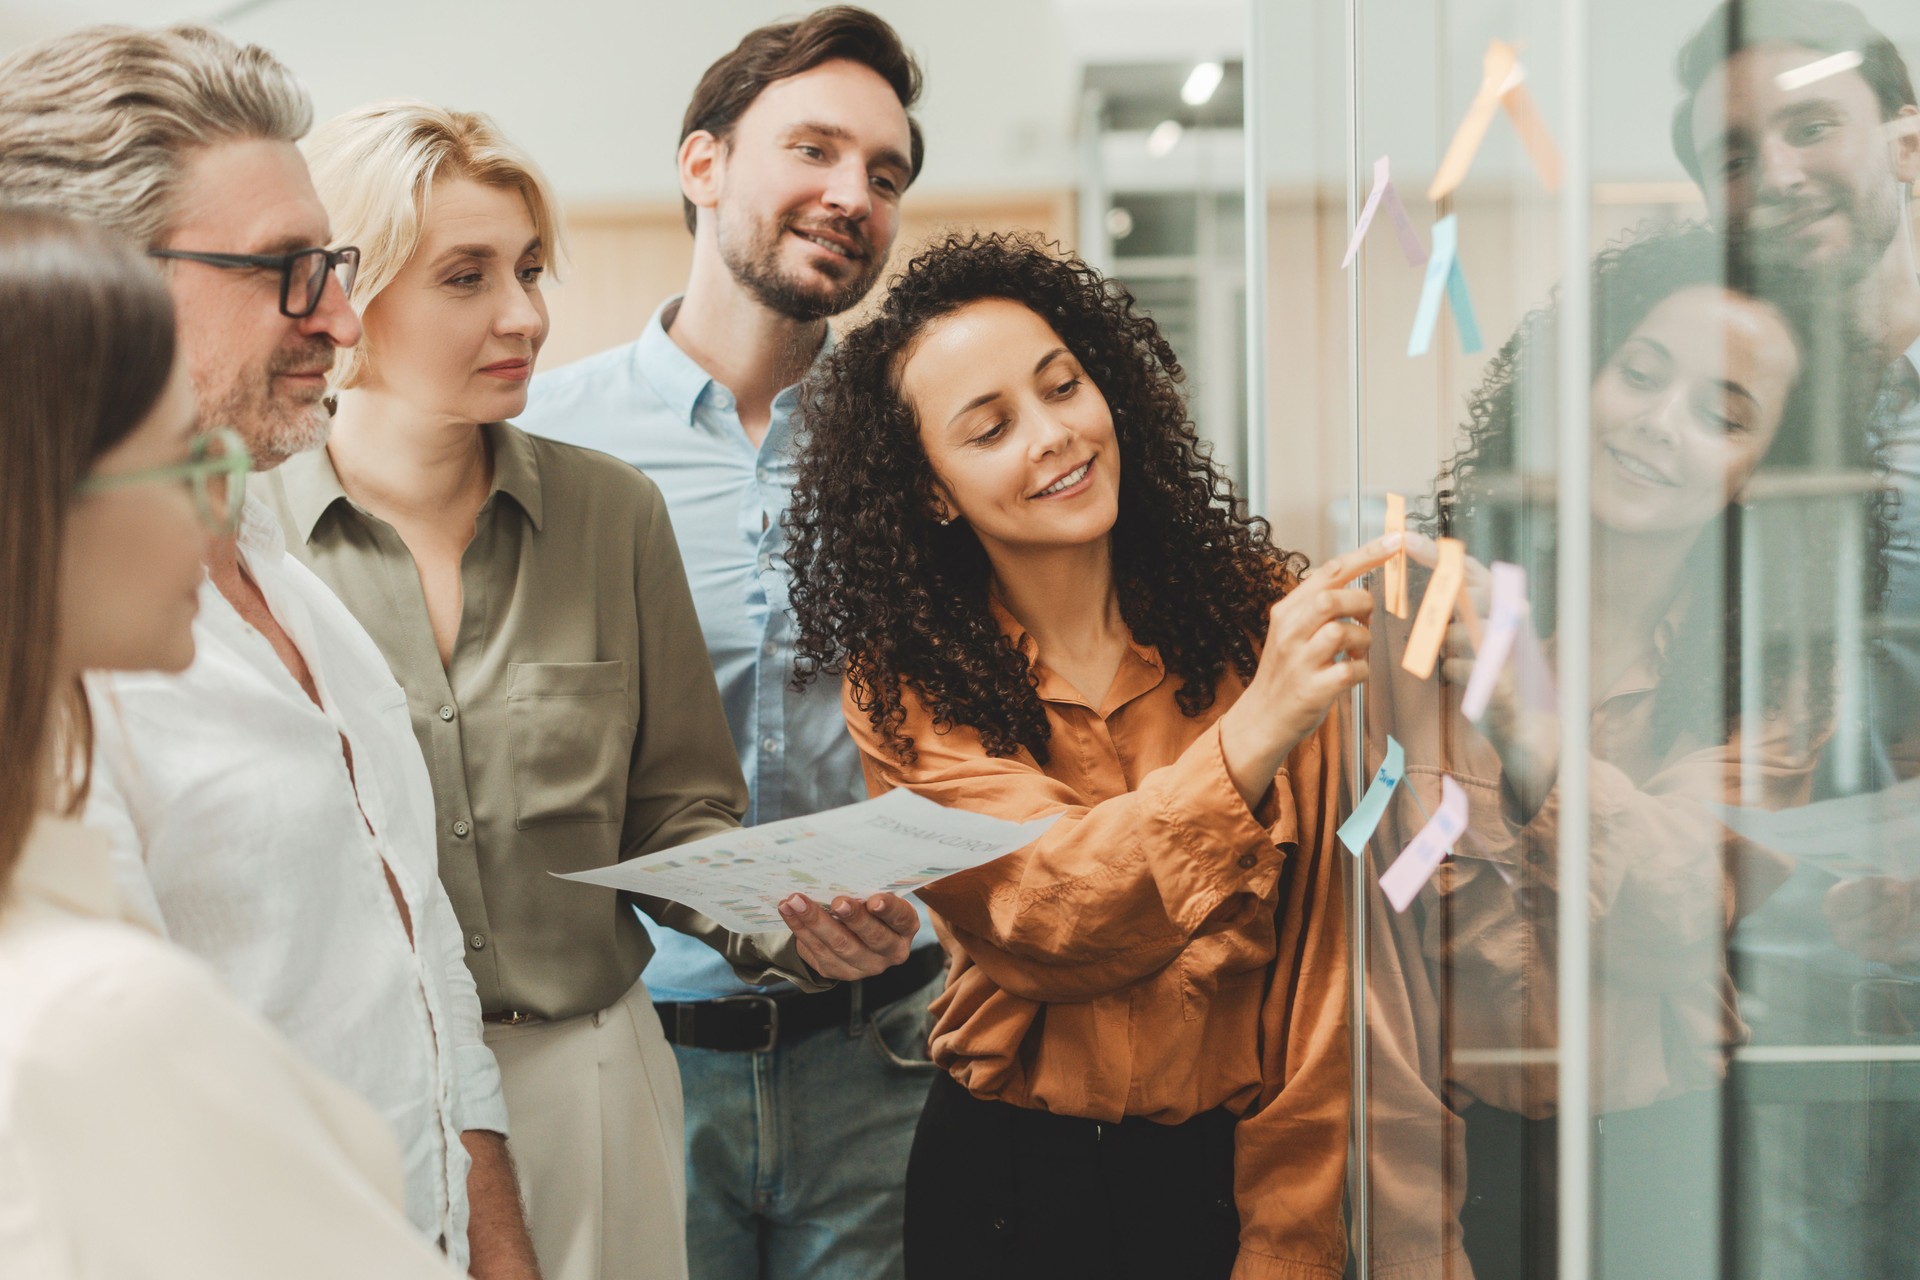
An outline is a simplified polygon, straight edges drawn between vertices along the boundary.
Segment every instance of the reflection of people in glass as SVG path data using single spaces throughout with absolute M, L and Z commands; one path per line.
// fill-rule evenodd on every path
M 1821 419 L 1809 410 L 1802 329 L 1739 280 L 1719 239 L 1698 226 L 1637 238 L 1603 252 L 1593 267 L 1592 499 L 1591 894 L 1595 936 L 1593 1092 L 1613 1158 L 1640 1179 L 1608 1211 L 1685 1212 L 1695 1199 L 1670 1146 L 1676 1133 L 1713 1113 L 1703 1094 L 1723 1078 L 1727 1048 L 1743 1036 L 1722 951 L 1726 930 L 1787 878 L 1789 862 L 1726 831 L 1711 806 L 1730 801 L 1777 807 L 1806 799 L 1830 701 L 1799 679 L 1766 680 L 1758 719 L 1742 720 L 1738 664 L 1726 664 L 1740 634 L 1741 500 L 1757 473 L 1807 459 Z M 1478 727 L 1458 713 L 1475 648 L 1460 624 L 1448 635 L 1439 682 L 1417 682 L 1397 666 L 1407 623 L 1379 627 L 1373 692 L 1374 760 L 1388 731 L 1404 745 L 1414 802 L 1400 801 L 1386 848 L 1400 848 L 1437 802 L 1440 776 L 1452 776 L 1469 792 L 1473 825 L 1400 928 L 1441 973 L 1434 986 L 1450 1038 L 1441 1068 L 1456 1105 L 1467 1104 L 1467 1248 L 1481 1277 L 1540 1273 L 1551 1261 L 1551 1126 L 1528 1123 L 1555 1111 L 1555 1061 L 1557 1035 L 1556 954 L 1559 728 L 1552 702 L 1528 695 L 1510 662 Z M 1438 530 L 1469 543 L 1469 585 L 1486 615 L 1485 558 L 1520 561 L 1529 571 L 1534 625 L 1550 644 L 1556 622 L 1550 506 L 1531 508 L 1523 493 L 1529 405 L 1550 403 L 1557 315 L 1552 307 L 1533 313 L 1493 361 L 1471 403 L 1466 445 L 1447 467 L 1436 502 Z M 1654 1227 L 1644 1233 L 1670 1267 L 1712 1241 Z M 1409 550 L 1430 563 L 1433 543 L 1415 536 Z M 1623 1154 L 1640 1142 L 1647 1159 Z
M 1786 273 L 1792 287 L 1831 296 L 1872 344 L 1887 373 L 1871 427 L 1886 449 L 1885 467 L 1907 500 L 1897 508 L 1898 536 L 1889 550 L 1889 614 L 1920 621 L 1920 432 L 1920 277 L 1908 212 L 1910 186 L 1920 178 L 1920 108 L 1907 67 L 1894 47 L 1852 5 L 1828 0 L 1720 4 L 1682 50 L 1678 64 L 1685 96 L 1674 114 L 1675 151 L 1704 193 L 1713 218 L 1757 264 Z M 1870 700 L 1873 777 L 1843 781 L 1850 790 L 1920 773 L 1920 639 L 1898 632 L 1890 636 Z M 1793 73 L 1813 63 L 1850 53 L 1859 62 L 1801 83 Z
M 935 800 L 1016 820 L 1061 815 L 1045 836 L 1011 855 L 928 886 L 921 895 L 953 937 L 954 962 L 931 1041 L 937 1076 L 908 1165 L 906 1242 L 909 1273 L 923 1277 L 1226 1276 L 1243 1248 L 1291 1274 L 1336 1274 L 1341 1263 L 1349 1078 L 1345 935 L 1334 828 L 1340 746 L 1328 709 L 1366 675 L 1368 592 L 1339 585 L 1387 558 L 1378 544 L 1307 573 L 1238 508 L 1226 477 L 1206 458 L 1177 389 L 1178 364 L 1156 326 L 1090 268 L 1017 238 L 952 239 L 914 260 L 871 323 L 844 338 L 803 406 L 808 432 L 791 512 L 795 603 L 804 673 L 846 671 L 845 712 L 873 791 L 903 786 Z M 1263 1100 L 1263 1144 L 1237 1142 L 1237 1118 Z
M 1897 493 L 1883 616 L 1869 643 L 1837 654 L 1840 669 L 1864 668 L 1859 715 L 1842 718 L 1823 764 L 1818 795 L 1878 792 L 1886 819 L 1910 812 L 1920 773 L 1920 275 L 1910 222 L 1910 192 L 1920 173 L 1920 112 L 1910 72 L 1895 47 L 1851 5 L 1824 0 L 1720 4 L 1683 49 L 1677 62 L 1683 93 L 1672 127 L 1676 153 L 1702 188 L 1712 215 L 1752 256 L 1862 331 L 1876 358 L 1881 389 L 1868 421 L 1877 472 Z M 1753 1068 L 1754 1103 L 1734 1114 L 1739 1205 L 1755 1255 L 1783 1274 L 1836 1277 L 1920 1275 L 1911 1224 L 1920 1212 L 1920 1116 L 1894 1067 L 1868 1073 L 1849 1044 L 1920 1044 L 1920 936 L 1913 883 L 1881 875 L 1843 881 L 1807 866 L 1741 929 L 1733 944 L 1742 995 L 1767 1014 L 1754 1028 L 1780 1060 Z M 1897 839 L 1854 817 L 1860 862 L 1874 864 Z M 1805 1045 L 1831 1056 L 1834 1045 L 1854 1061 L 1812 1066 Z M 1826 61 L 1825 74 L 1797 72 Z

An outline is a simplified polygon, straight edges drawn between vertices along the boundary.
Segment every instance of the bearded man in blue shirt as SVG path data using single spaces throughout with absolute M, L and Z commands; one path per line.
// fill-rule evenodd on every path
M 665 494 L 750 796 L 748 825 L 804 815 L 866 798 L 856 752 L 845 730 L 836 681 L 794 690 L 782 523 L 793 478 L 799 384 L 831 341 L 827 319 L 857 305 L 878 280 L 899 229 L 900 199 L 921 168 L 924 142 L 909 113 L 920 91 L 920 69 L 887 23 L 860 8 L 839 6 L 753 31 L 703 75 L 684 119 L 677 167 L 695 254 L 686 293 L 663 304 L 637 340 L 535 380 L 523 428 L 619 456 L 645 471 Z M 815 995 L 742 985 L 709 948 L 649 924 L 657 951 L 645 975 L 684 1077 L 688 1163 L 688 1240 L 693 1280 L 900 1277 L 904 1173 L 914 1128 L 930 1084 L 927 1005 L 944 980 L 943 953 L 926 925 L 910 960 L 882 976 Z

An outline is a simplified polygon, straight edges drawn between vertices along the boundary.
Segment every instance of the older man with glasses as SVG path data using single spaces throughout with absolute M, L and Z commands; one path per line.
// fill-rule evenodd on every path
M 464 953 L 486 939 L 464 937 L 439 880 L 432 791 L 402 690 L 367 633 L 314 575 L 289 557 L 274 517 L 242 496 L 242 456 L 262 471 L 324 441 L 330 416 L 324 402 L 336 350 L 356 344 L 362 328 L 348 301 L 359 252 L 328 246 L 329 224 L 296 144 L 312 120 L 308 96 L 270 54 L 192 26 L 150 31 L 89 28 L 30 47 L 0 64 L 0 199 L 61 209 L 112 227 L 165 263 L 177 310 L 180 346 L 207 427 L 226 428 L 181 475 L 225 534 L 213 541 L 191 668 L 180 677 L 136 676 L 103 680 L 91 690 L 97 739 L 87 822 L 112 834 L 123 894 L 174 941 L 208 960 L 240 999 L 266 1017 L 311 1061 L 368 1100 L 388 1121 L 403 1151 L 409 1216 L 456 1263 L 483 1277 L 537 1278 L 505 1142 L 506 1112 Z

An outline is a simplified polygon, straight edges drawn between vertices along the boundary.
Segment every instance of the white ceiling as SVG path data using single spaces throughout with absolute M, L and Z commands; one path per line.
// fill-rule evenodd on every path
M 678 121 L 698 74 L 752 26 L 803 10 L 820 0 L 381 0 L 0 0 L 0 53 L 75 24 L 108 20 L 144 24 L 215 17 L 236 36 L 266 44 L 306 79 L 322 118 L 374 98 L 406 94 L 488 112 L 537 156 L 569 201 L 672 198 Z M 1072 187 L 1076 176 L 1075 122 L 1082 66 L 1095 62 L 1188 61 L 1245 54 L 1247 0 L 868 0 L 901 31 L 928 73 L 920 114 L 929 144 L 923 191 L 996 192 Z M 1552 71 L 1561 44 L 1552 0 L 1378 0 L 1361 6 L 1366 19 L 1361 147 L 1372 155 L 1386 150 L 1413 171 L 1431 167 L 1478 80 L 1479 52 L 1493 35 L 1526 40 L 1534 90 L 1550 123 L 1562 117 Z M 1680 179 L 1665 142 L 1674 49 L 1709 7 L 1709 0 L 1610 0 L 1595 8 L 1591 55 L 1596 176 L 1603 180 Z M 1339 0 L 1253 0 L 1261 5 L 1265 58 L 1256 58 L 1267 159 L 1276 181 L 1323 179 L 1345 172 L 1344 34 Z M 1920 64 L 1920 5 L 1911 0 L 1858 0 L 1862 8 Z M 1503 129 L 1488 142 L 1485 172 L 1526 165 Z

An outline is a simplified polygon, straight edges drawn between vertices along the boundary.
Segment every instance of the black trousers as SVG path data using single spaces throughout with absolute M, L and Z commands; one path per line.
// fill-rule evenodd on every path
M 1221 1109 L 1175 1126 L 1133 1118 L 1109 1125 L 974 1098 L 943 1072 L 936 1076 L 913 1142 L 906 1181 L 905 1254 L 907 1280 L 1223 1280 L 1232 1272 L 1240 1223 L 1232 1194 L 1234 1117 Z

